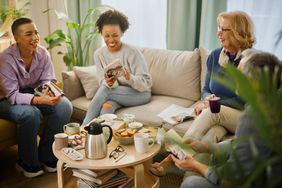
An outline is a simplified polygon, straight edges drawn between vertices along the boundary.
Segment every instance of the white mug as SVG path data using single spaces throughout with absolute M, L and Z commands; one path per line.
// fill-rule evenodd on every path
M 141 153 L 139 154 L 146 153 L 154 144 L 154 140 L 151 138 L 149 138 L 149 135 L 145 133 L 137 133 L 135 134 L 134 135 L 134 143 L 136 152 Z
M 54 135 L 55 144 L 55 148 L 56 150 L 60 150 L 64 147 L 68 147 L 68 135 L 64 133 L 59 133 Z

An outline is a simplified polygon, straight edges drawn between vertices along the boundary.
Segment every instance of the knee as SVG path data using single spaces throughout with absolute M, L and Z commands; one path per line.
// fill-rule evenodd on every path
M 186 178 L 185 178 L 181 185 L 181 188 L 196 188 L 203 187 L 202 182 L 203 184 L 203 177 L 197 176 L 190 176 Z
M 58 105 L 56 105 L 55 110 L 56 108 L 55 112 L 56 110 L 56 114 L 61 115 L 68 116 L 70 117 L 73 111 L 73 107 L 71 103 L 66 97 L 62 97 Z
M 104 104 L 103 102 L 102 109 L 105 110 L 111 110 L 113 106 L 112 105 L 110 102 L 105 102 Z

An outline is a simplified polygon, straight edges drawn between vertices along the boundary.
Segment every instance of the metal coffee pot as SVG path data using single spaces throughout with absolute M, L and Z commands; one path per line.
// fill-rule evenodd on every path
M 107 144 L 111 141 L 113 133 L 111 127 L 107 125 L 101 125 L 100 123 L 94 122 L 88 126 L 84 128 L 88 133 L 86 137 L 85 147 L 86 157 L 90 159 L 98 159 L 105 158 L 107 155 Z M 110 133 L 109 138 L 108 137 L 107 141 L 103 133 L 103 127 L 107 127 L 109 129 Z

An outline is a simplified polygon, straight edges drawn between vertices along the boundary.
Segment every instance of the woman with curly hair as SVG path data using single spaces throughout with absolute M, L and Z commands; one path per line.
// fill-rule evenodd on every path
M 97 69 L 97 74 L 100 86 L 91 102 L 85 118 L 83 124 L 89 123 L 92 119 L 97 117 L 102 114 L 109 113 L 114 113 L 119 108 L 123 106 L 132 106 L 141 105 L 149 102 L 151 95 L 151 90 L 152 82 L 150 74 L 149 75 L 147 64 L 141 52 L 134 46 L 121 42 L 121 38 L 129 26 L 128 18 L 122 13 L 116 10 L 109 10 L 101 14 L 96 23 L 96 25 L 105 42 L 106 46 L 97 49 L 94 55 L 94 59 Z M 119 69 L 117 74 L 110 74 L 103 69 L 113 62 L 119 62 L 123 68 L 117 68 Z

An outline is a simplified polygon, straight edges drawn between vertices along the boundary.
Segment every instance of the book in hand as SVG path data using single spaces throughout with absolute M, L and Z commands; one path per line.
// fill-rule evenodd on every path
M 171 105 L 158 114 L 158 116 L 166 122 L 172 125 L 175 125 L 189 119 L 193 119 L 195 117 L 194 108 L 188 107 L 190 108 L 186 108 L 175 104 L 173 104 Z
M 40 85 L 33 90 L 35 90 L 35 94 L 36 94 L 40 96 L 42 95 L 47 91 L 45 90 L 49 90 L 54 96 L 60 96 L 64 95 L 64 94 L 61 88 L 60 88 L 54 83 L 50 81 L 42 85 Z
M 96 179 L 94 176 L 90 175 L 87 173 L 79 169 L 74 169 L 72 170 L 73 172 L 73 176 L 74 176 L 90 181 L 95 183 L 99 185 L 102 185 L 103 184 L 112 178 L 116 175 L 117 175 L 118 171 L 116 170 L 111 170 L 104 174 L 100 176 L 99 175 Z
M 119 77 L 123 75 L 123 66 L 120 60 L 119 59 L 115 59 L 115 60 L 108 64 L 104 67 L 104 72 L 106 73 L 108 77 L 114 77 L 112 76 Z
M 187 154 L 193 155 L 196 153 L 188 144 L 184 142 L 184 140 L 174 129 L 170 129 L 170 130 L 166 132 L 162 127 L 160 130 L 160 134 L 163 134 L 165 147 L 167 151 L 168 151 L 174 155 L 176 157 L 181 160 L 183 160 Z

